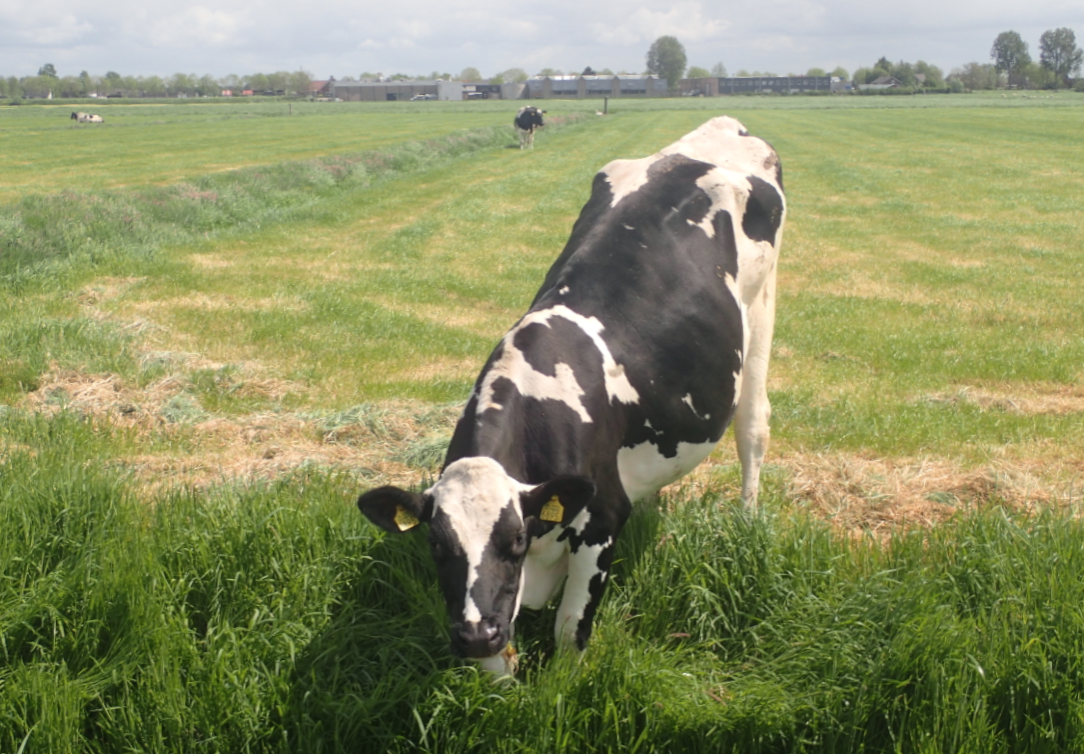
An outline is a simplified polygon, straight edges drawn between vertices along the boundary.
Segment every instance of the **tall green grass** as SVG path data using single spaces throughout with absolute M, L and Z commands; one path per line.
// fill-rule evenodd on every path
M 135 502 L 123 474 L 89 461 L 125 438 L 69 414 L 50 421 L 8 410 L 0 418 L 6 444 L 0 459 L 0 751 L 560 751 L 716 752 L 1075 751 L 1084 746 L 1084 525 L 1055 513 L 1010 517 L 993 507 L 937 529 L 902 532 L 888 541 L 853 539 L 786 508 L 777 479 L 767 479 L 764 514 L 751 517 L 713 496 L 675 499 L 668 515 L 652 504 L 639 505 L 622 538 L 608 598 L 596 621 L 596 635 L 583 658 L 554 651 L 551 609 L 522 616 L 517 641 L 524 660 L 520 684 L 495 684 L 447 655 L 442 606 L 422 537 L 385 538 L 356 513 L 349 482 L 333 475 L 299 473 L 273 484 L 165 493 L 150 507 Z

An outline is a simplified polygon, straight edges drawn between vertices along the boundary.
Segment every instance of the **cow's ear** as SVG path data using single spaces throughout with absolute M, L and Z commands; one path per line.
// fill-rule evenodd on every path
M 428 522 L 432 514 L 432 497 L 391 486 L 385 486 L 368 491 L 361 495 L 357 502 L 359 509 L 368 519 L 381 528 L 392 533 L 404 532 L 416 527 L 419 523 Z
M 596 490 L 595 484 L 590 478 L 575 476 L 565 476 L 556 478 L 522 493 L 520 497 L 522 514 L 525 518 L 533 516 L 544 522 L 566 525 L 583 509 L 594 495 Z

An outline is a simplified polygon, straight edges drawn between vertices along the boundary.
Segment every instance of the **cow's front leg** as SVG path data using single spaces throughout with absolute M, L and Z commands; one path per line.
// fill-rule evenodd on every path
M 572 537 L 568 574 L 557 616 L 555 632 L 558 645 L 574 647 L 581 651 L 585 649 L 592 632 L 593 619 L 604 592 L 613 558 L 615 535 L 608 535 L 599 541 Z

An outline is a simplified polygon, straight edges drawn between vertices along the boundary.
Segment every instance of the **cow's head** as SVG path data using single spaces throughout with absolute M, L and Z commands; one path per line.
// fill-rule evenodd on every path
M 359 509 L 374 523 L 392 534 L 407 531 L 422 523 L 428 523 L 428 537 L 451 624 L 451 644 L 454 654 L 475 659 L 489 658 L 499 654 L 509 642 L 513 622 L 519 610 L 523 580 L 523 564 L 531 539 L 556 524 L 568 525 L 596 492 L 592 481 L 583 477 L 559 477 L 538 486 L 524 485 L 510 477 L 499 463 L 487 457 L 470 457 L 450 463 L 434 486 L 422 493 L 410 492 L 394 487 L 382 487 L 363 494 L 358 501 Z

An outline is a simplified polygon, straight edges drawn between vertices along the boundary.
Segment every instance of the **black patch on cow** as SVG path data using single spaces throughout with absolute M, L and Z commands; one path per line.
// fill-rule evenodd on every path
M 750 175 L 747 179 L 751 185 L 751 189 L 742 223 L 743 232 L 754 241 L 766 241 L 774 245 L 783 214 L 783 201 L 776 188 L 769 183 L 758 177 Z
M 438 508 L 430 522 L 428 538 L 438 577 L 438 582 L 447 607 L 448 616 L 454 622 L 462 619 L 465 603 L 468 564 L 463 546 L 456 534 L 446 513 Z
M 521 567 L 526 553 L 526 530 L 512 500 L 504 507 L 483 552 L 482 561 L 478 568 L 476 580 L 471 589 L 470 595 L 484 618 L 496 617 L 500 625 L 506 627 L 511 620 L 519 587 Z M 522 531 L 524 535 L 522 547 L 516 546 L 516 535 Z
M 518 112 L 514 119 L 514 125 L 518 128 L 525 131 L 532 131 L 545 125 L 544 121 L 543 112 L 534 107 L 526 107 L 520 112 Z

